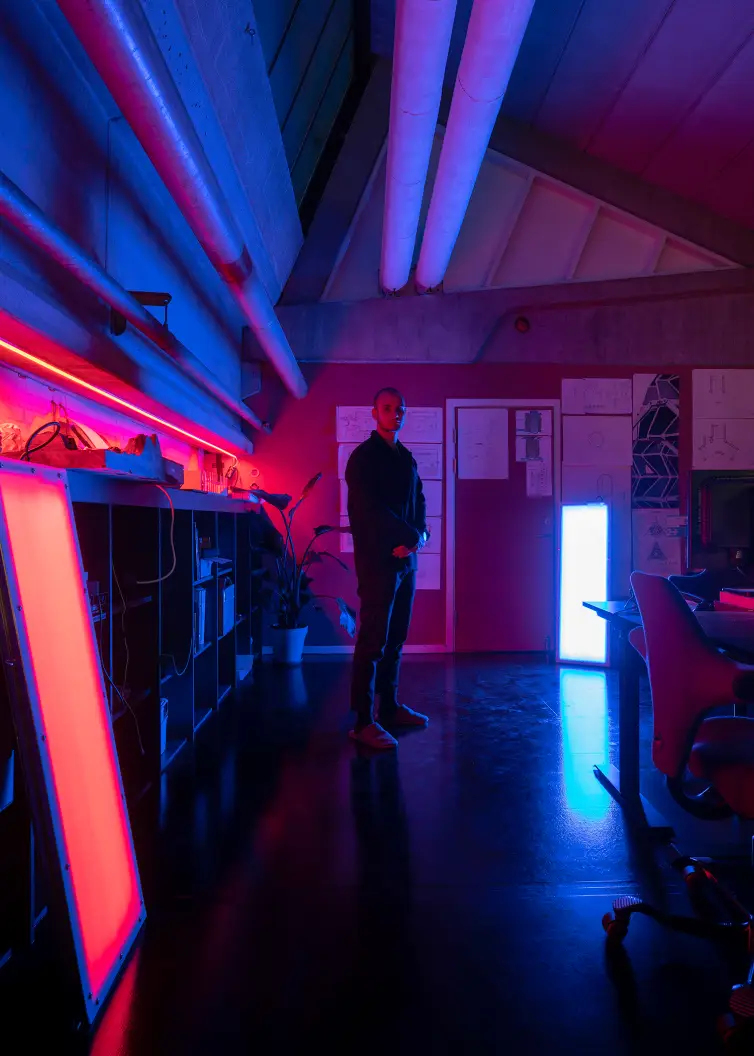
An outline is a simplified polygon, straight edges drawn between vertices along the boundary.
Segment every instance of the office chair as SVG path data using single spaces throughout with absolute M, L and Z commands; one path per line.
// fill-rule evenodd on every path
M 710 603 L 718 600 L 721 591 L 728 588 L 741 588 L 754 587 L 754 581 L 748 573 L 737 567 L 718 570 L 704 569 L 697 573 L 692 573 L 685 575 L 671 575 L 668 580 L 683 593 L 702 602 Z
M 630 579 L 642 619 L 642 627 L 631 632 L 630 643 L 647 661 L 653 709 L 652 760 L 665 777 L 674 800 L 696 817 L 711 819 L 735 815 L 749 819 L 754 818 L 754 719 L 712 715 L 714 710 L 754 699 L 754 667 L 744 665 L 719 652 L 705 634 L 678 589 L 662 577 L 635 572 Z M 747 982 L 732 989 L 729 1012 L 720 1025 L 727 1044 L 738 1045 L 742 1034 L 754 1031 L 754 917 L 721 885 L 706 865 L 671 848 L 673 865 L 684 878 L 696 917 L 670 915 L 635 897 L 619 898 L 603 920 L 609 943 L 620 943 L 625 938 L 632 915 L 639 912 L 674 930 L 728 944 L 749 959 Z M 689 792 L 687 773 L 702 782 L 702 791 Z

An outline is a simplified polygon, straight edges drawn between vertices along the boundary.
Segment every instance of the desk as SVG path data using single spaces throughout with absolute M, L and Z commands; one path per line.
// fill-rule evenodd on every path
M 639 690 L 640 658 L 628 641 L 629 632 L 642 624 L 637 610 L 623 601 L 585 602 L 585 606 L 607 621 L 616 632 L 618 641 L 619 689 L 619 768 L 610 767 L 607 773 L 595 766 L 595 775 L 637 826 L 664 839 L 672 835 L 672 831 L 667 823 L 641 795 L 639 751 Z M 703 630 L 718 647 L 735 652 L 742 659 L 754 663 L 754 612 L 702 611 L 694 614 Z

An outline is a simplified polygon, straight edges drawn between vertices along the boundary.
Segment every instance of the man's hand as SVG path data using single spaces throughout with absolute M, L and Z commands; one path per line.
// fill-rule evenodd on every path
M 417 548 L 412 548 L 410 549 L 404 546 L 397 546 L 393 551 L 393 556 L 400 559 L 404 559 L 408 558 L 411 554 L 416 552 Z

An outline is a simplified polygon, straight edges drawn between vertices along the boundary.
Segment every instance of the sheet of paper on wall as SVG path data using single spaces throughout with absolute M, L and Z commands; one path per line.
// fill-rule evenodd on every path
M 678 528 L 679 509 L 636 509 L 632 511 L 633 535 L 633 566 L 635 570 L 663 576 L 681 574 L 684 539 Z
M 341 553 L 353 553 L 353 539 L 351 533 L 340 533 L 340 549 Z M 349 527 L 349 521 L 347 516 L 341 515 L 340 520 L 341 527 L 345 528 Z
M 442 480 L 443 474 L 443 446 L 438 444 L 409 444 L 408 448 L 416 461 L 419 475 L 422 480 Z
M 443 443 L 443 407 L 408 407 L 400 437 L 403 443 Z M 372 415 L 372 407 L 345 406 L 336 408 L 336 438 L 339 443 L 361 443 L 370 436 L 375 427 L 375 422 Z
M 536 460 L 527 460 L 526 465 L 526 495 L 531 498 L 538 497 L 549 497 L 553 494 L 552 465 L 552 450 L 550 437 L 541 437 L 540 442 L 540 458 Z
M 403 427 L 400 434 L 401 441 L 406 444 L 419 443 L 426 443 L 443 444 L 443 407 L 408 407 L 406 414 Z
M 516 436 L 537 435 L 552 435 L 552 411 L 544 409 L 534 409 L 530 410 L 516 410 Z
M 375 424 L 372 414 L 372 407 L 345 406 L 336 408 L 336 438 L 339 443 L 360 443 L 367 439 L 375 428 Z
M 718 419 L 754 419 L 754 371 L 749 369 L 714 370 L 706 369 L 695 369 L 692 373 L 693 411 L 694 418 Z
M 420 554 L 440 554 L 442 546 L 442 519 L 439 517 L 427 517 L 427 524 L 430 534 L 430 539 Z
M 436 480 L 423 480 L 422 482 L 424 495 L 425 499 L 427 516 L 432 517 L 441 516 L 443 512 L 443 504 L 442 481 Z
M 508 408 L 492 407 L 468 408 L 458 408 L 457 449 L 457 473 L 459 479 L 507 479 L 509 475 L 508 430 Z
M 348 502 L 348 487 L 344 479 L 339 479 L 340 498 L 339 513 L 342 515 L 346 515 L 348 511 L 347 500 Z
M 551 437 L 547 436 L 530 436 L 516 436 L 515 442 L 516 462 L 539 461 L 542 457 L 541 450 L 551 444 Z
M 633 406 L 632 387 L 632 379 L 614 378 L 569 378 L 562 381 L 561 401 L 563 414 L 584 414 L 607 415 L 631 414 Z
M 345 473 L 347 464 L 351 454 L 359 444 L 353 443 L 348 444 L 340 444 L 338 448 L 338 474 L 340 480 L 345 480 Z
M 693 439 L 692 468 L 703 470 L 754 470 L 754 427 L 751 419 L 704 419 L 695 417 L 693 421 Z
M 661 412 L 663 418 L 667 419 L 667 430 L 678 432 L 677 425 L 679 409 L 680 377 L 676 374 L 637 373 L 633 375 L 633 420 L 636 425 L 648 415 L 656 415 Z M 656 431 L 653 427 L 652 432 Z
M 439 590 L 441 586 L 441 556 L 429 553 L 418 554 L 416 584 L 417 590 Z
M 616 502 L 630 504 L 631 498 L 631 466 L 580 466 L 564 465 L 562 469 L 561 490 L 563 503 L 579 503 Z
M 632 466 L 615 466 L 589 467 L 564 465 L 562 469 L 561 492 L 562 502 L 580 504 L 606 502 L 609 510 L 609 542 L 610 564 L 609 595 L 613 598 L 627 597 L 630 589 L 632 538 L 631 503 Z
M 563 417 L 563 463 L 568 465 L 599 466 L 631 465 L 633 456 L 632 420 L 630 416 L 610 416 L 581 415 Z

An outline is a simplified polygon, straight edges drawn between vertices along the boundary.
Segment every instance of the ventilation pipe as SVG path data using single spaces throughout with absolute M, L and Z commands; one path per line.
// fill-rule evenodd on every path
M 49 220 L 42 211 L 4 174 L 0 172 L 0 218 L 6 220 L 57 263 L 66 269 L 104 301 L 124 317 L 171 358 L 183 373 L 227 408 L 257 429 L 264 429 L 262 421 L 242 403 L 227 392 L 216 377 L 125 289 L 72 239 Z
M 392 293 L 404 287 L 409 279 L 428 168 L 435 133 L 457 0 L 398 0 L 396 16 L 388 142 L 386 185 L 380 272 L 381 286 L 386 293 Z
M 470 19 L 455 87 L 416 272 L 416 286 L 422 292 L 438 287 L 444 278 L 502 102 L 534 4 L 534 0 L 475 0 Z
M 299 399 L 307 393 L 307 385 L 264 288 L 257 275 L 239 229 L 235 221 L 142 8 L 138 0 L 56 0 L 61 9 L 215 269 L 227 285 L 263 349 L 289 391 Z

